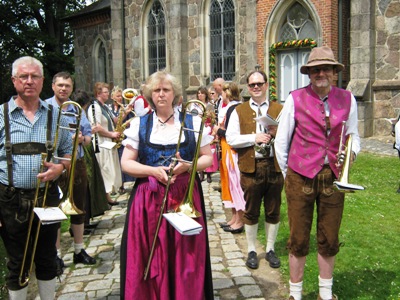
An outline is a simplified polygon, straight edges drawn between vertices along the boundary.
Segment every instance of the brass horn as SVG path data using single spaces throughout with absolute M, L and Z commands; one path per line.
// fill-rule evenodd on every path
M 133 99 L 139 95 L 138 91 L 135 89 L 131 88 L 127 88 L 122 91 L 122 97 L 130 103 Z
M 68 181 L 69 188 L 66 197 L 72 195 L 73 185 L 73 178 L 74 174 L 78 141 L 77 137 L 79 133 L 80 124 L 82 108 L 78 103 L 71 101 L 65 101 L 60 107 L 57 122 L 57 127 L 52 148 L 56 149 L 60 129 L 75 130 L 75 141 L 73 145 L 73 150 L 71 158 L 58 157 L 53 155 L 53 158 L 59 160 L 66 160 L 71 161 L 70 174 Z M 31 238 L 35 213 L 33 209 L 32 210 L 29 220 L 27 237 L 26 239 L 23 258 L 20 271 L 18 284 L 22 287 L 26 285 L 30 279 L 30 275 L 32 271 L 36 249 L 40 231 L 41 223 L 39 220 L 33 241 Z M 63 108 L 71 104 L 76 107 L 78 112 L 74 115 L 77 119 L 76 128 L 66 127 L 60 125 L 61 117 L 63 115 L 71 115 L 72 113 L 63 111 Z M 33 205 L 34 208 L 39 205 L 38 201 L 41 182 L 38 178 Z M 45 153 L 41 153 L 41 165 L 39 173 L 44 172 L 44 163 L 45 161 L 49 162 L 51 158 Z M 46 207 L 47 195 L 50 183 L 48 180 L 45 185 L 43 196 L 42 207 Z M 30 255 L 30 261 L 28 267 L 26 265 L 28 254 Z M 75 207 L 77 213 L 83 213 Z
M 79 144 L 79 140 L 78 138 L 80 130 L 80 125 L 82 110 L 81 106 L 77 103 L 72 101 L 65 101 L 60 107 L 60 113 L 67 116 L 71 116 L 76 118 L 76 124 L 70 124 L 70 127 L 66 127 L 60 126 L 60 129 L 69 130 L 75 132 L 75 138 L 73 144 L 71 163 L 66 186 L 67 187 L 67 191 L 66 195 L 64 195 L 62 203 L 61 202 L 60 207 L 64 213 L 70 215 L 75 215 L 82 214 L 85 212 L 77 208 L 73 199 L 73 190 L 75 175 L 76 157 L 78 149 Z M 65 107 L 67 107 L 70 105 L 74 106 L 77 112 L 67 112 L 61 110 Z
M 341 133 L 337 164 L 343 166 L 339 175 L 339 179 L 333 182 L 335 188 L 342 192 L 353 192 L 357 190 L 364 190 L 365 188 L 359 185 L 351 184 L 348 182 L 349 174 L 350 164 L 352 149 L 352 136 L 353 135 L 349 134 L 345 144 L 343 144 L 343 140 L 345 127 L 346 123 L 344 120 L 342 123 L 342 129 Z
M 147 278 L 153 256 L 158 235 L 169 191 L 170 183 L 173 176 L 173 172 L 174 168 L 179 161 L 183 161 L 192 165 L 188 184 L 184 198 L 179 206 L 176 210 L 177 212 L 181 212 L 193 218 L 201 217 L 201 213 L 195 209 L 193 201 L 193 192 L 196 174 L 197 162 L 200 152 L 200 145 L 205 121 L 207 117 L 205 104 L 199 100 L 190 100 L 184 105 L 183 114 L 179 136 L 174 157 L 173 156 L 168 175 L 168 181 L 165 189 L 165 193 L 163 198 L 159 216 L 158 219 L 156 230 L 148 260 L 144 273 L 144 280 L 148 279 Z M 175 155 L 179 152 L 182 135 L 184 131 L 189 131 L 198 132 L 198 137 L 195 152 L 192 161 L 186 161 L 177 159 Z M 185 127 L 185 121 L 187 112 L 194 116 L 201 115 L 201 123 L 199 131 Z M 200 112 L 196 109 L 194 109 L 189 112 L 188 110 L 192 104 L 196 104 L 200 105 Z

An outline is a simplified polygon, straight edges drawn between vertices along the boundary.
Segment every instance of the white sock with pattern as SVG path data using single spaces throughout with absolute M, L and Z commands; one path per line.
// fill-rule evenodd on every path
M 302 287 L 303 281 L 297 283 L 293 283 L 290 281 L 289 280 L 290 290 L 290 297 L 291 295 L 294 299 L 295 300 L 301 300 L 302 298 Z
M 320 298 L 324 300 L 328 300 L 332 299 L 332 294 L 333 278 L 328 279 L 324 279 L 319 276 L 318 275 L 319 283 L 319 292 Z
M 55 278 L 51 280 L 45 280 L 47 281 L 41 280 L 37 280 L 40 298 L 42 300 L 54 300 L 55 298 L 55 292 L 56 282 L 56 278 Z
M 257 224 L 251 225 L 249 225 L 245 224 L 245 231 L 247 243 L 248 251 L 248 253 L 252 251 L 256 252 L 256 243 L 258 227 L 258 222 Z
M 272 224 L 265 222 L 265 231 L 267 242 L 266 249 L 266 253 L 267 253 L 271 250 L 275 251 L 274 250 L 274 247 L 275 243 L 279 228 L 280 223 L 274 224 Z
M 9 300 L 23 300 L 27 299 L 27 296 L 28 286 L 27 286 L 22 289 L 18 290 L 9 290 Z

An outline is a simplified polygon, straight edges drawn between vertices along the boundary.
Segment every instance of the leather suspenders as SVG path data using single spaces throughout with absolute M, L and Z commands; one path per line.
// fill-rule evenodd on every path
M 13 187 L 13 174 L 12 167 L 13 165 L 12 154 L 29 155 L 34 154 L 38 154 L 46 152 L 49 158 L 51 158 L 54 150 L 53 147 L 53 143 L 51 142 L 52 120 L 52 114 L 53 106 L 49 104 L 49 109 L 47 115 L 47 123 L 46 138 L 47 140 L 45 144 L 41 143 L 34 142 L 30 142 L 14 144 L 11 143 L 10 128 L 9 109 L 8 102 L 3 104 L 4 110 L 4 114 L 5 134 L 6 138 L 5 145 L 6 156 L 8 173 L 8 183 L 9 187 Z

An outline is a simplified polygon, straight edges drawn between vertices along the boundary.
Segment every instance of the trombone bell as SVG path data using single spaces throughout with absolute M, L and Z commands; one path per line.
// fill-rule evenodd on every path
M 181 212 L 188 216 L 192 218 L 197 218 L 201 216 L 201 213 L 197 211 L 191 203 L 182 203 L 176 210 L 176 212 Z
M 353 192 L 357 190 L 364 190 L 365 188 L 364 187 L 359 185 L 351 184 L 348 181 L 350 165 L 351 154 L 352 144 L 352 135 L 349 135 L 346 142 L 345 147 L 345 152 L 343 155 L 342 150 L 342 141 L 339 149 L 338 162 L 340 164 L 342 164 L 342 169 L 339 178 L 339 180 L 333 182 L 335 188 L 341 192 L 349 193 Z

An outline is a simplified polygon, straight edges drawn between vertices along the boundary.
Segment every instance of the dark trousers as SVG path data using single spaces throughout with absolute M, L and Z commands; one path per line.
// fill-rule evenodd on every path
M 261 203 L 264 203 L 265 222 L 272 224 L 277 224 L 280 220 L 281 194 L 284 182 L 283 177 L 281 172 L 276 172 L 273 158 L 264 158 L 266 159 L 256 160 L 256 171 L 253 173 L 241 173 L 241 179 L 240 177 L 241 186 L 244 192 L 244 197 L 246 202 L 245 211 L 243 217 L 243 222 L 248 225 L 257 225 L 260 214 Z
M 28 242 L 29 246 L 25 264 L 25 270 L 24 275 L 28 271 L 31 259 L 32 247 L 38 225 L 38 218 L 35 216 L 31 232 L 29 239 L 27 240 L 29 221 L 33 207 L 33 202 L 35 195 L 35 190 L 12 189 L 0 184 L 0 221 L 2 225 L 0 228 L 0 233 L 7 252 L 8 260 L 7 266 L 8 270 L 7 279 L 7 287 L 11 290 L 18 290 L 22 288 L 19 284 L 19 279 L 24 253 L 26 243 Z M 50 280 L 56 277 L 56 247 L 55 245 L 59 223 L 48 225 L 41 225 L 34 259 L 36 276 L 38 280 Z M 48 191 L 46 200 L 47 206 L 59 206 L 59 193 L 57 184 L 51 184 Z M 37 202 L 41 205 L 43 198 L 43 189 L 41 189 Z

